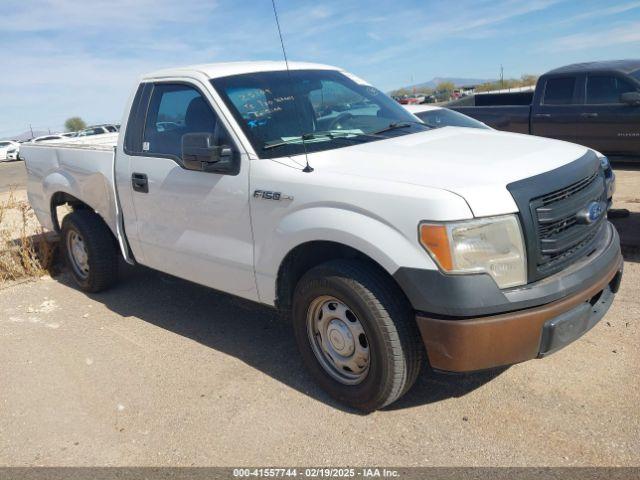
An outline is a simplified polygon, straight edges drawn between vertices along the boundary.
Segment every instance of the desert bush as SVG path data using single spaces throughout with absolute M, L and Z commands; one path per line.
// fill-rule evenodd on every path
M 14 192 L 10 192 L 7 199 L 0 202 L 0 284 L 9 281 L 29 277 L 34 278 L 44 275 L 52 264 L 55 247 L 48 239 L 46 234 L 38 222 L 33 211 L 26 201 L 17 199 Z

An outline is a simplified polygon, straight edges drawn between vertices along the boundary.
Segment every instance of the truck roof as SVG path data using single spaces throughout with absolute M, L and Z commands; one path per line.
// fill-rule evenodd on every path
M 603 71 L 617 71 L 626 74 L 633 72 L 640 69 L 640 59 L 627 59 L 625 60 L 597 61 L 591 62 L 578 63 L 565 66 L 549 71 L 544 75 L 564 73 L 577 73 Z
M 287 68 L 284 61 L 247 61 L 243 62 L 214 63 L 172 68 L 157 71 L 144 75 L 142 79 L 182 76 L 192 74 L 203 74 L 210 78 L 215 78 L 241 74 L 270 71 L 283 71 Z M 290 70 L 305 70 L 310 69 L 319 70 L 343 70 L 337 67 L 315 63 L 301 62 L 288 62 L 288 66 Z

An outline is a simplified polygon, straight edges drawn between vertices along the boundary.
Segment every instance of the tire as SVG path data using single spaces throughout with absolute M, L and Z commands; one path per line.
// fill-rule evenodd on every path
M 376 267 L 363 261 L 339 259 L 322 264 L 307 272 L 296 285 L 293 302 L 293 326 L 297 344 L 302 356 L 303 362 L 315 380 L 327 393 L 340 402 L 362 411 L 370 412 L 391 404 L 409 390 L 418 376 L 423 358 L 423 349 L 410 305 L 397 285 Z M 365 340 L 360 335 L 360 326 L 364 330 Z M 348 356 L 336 355 L 339 350 Z
M 65 260 L 78 287 L 84 291 L 94 293 L 102 291 L 112 286 L 118 280 L 118 266 L 119 256 L 115 240 L 110 230 L 101 217 L 89 210 L 80 210 L 71 213 L 64 217 L 61 230 L 62 244 Z M 73 244 L 78 248 L 80 253 L 74 253 Z

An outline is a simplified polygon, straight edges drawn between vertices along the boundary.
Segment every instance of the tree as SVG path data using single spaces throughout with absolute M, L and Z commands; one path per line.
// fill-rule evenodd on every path
M 453 82 L 448 81 L 444 81 L 439 83 L 436 87 L 436 91 L 439 92 L 452 92 L 455 88 L 455 86 Z
M 64 125 L 67 132 L 73 132 L 85 129 L 87 124 L 79 117 L 71 117 L 66 120 Z
M 515 88 L 535 85 L 538 77 L 535 75 L 527 74 L 523 74 L 520 79 L 506 79 L 487 82 L 476 86 L 476 92 L 490 91 Z
M 535 75 L 527 74 L 523 74 L 521 78 L 522 86 L 536 85 L 539 76 Z

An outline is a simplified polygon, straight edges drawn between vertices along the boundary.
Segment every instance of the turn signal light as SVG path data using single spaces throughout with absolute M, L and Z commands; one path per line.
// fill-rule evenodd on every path
M 422 245 L 433 255 L 443 270 L 448 271 L 453 269 L 452 259 L 447 230 L 446 225 L 422 224 L 420 227 L 420 237 Z

